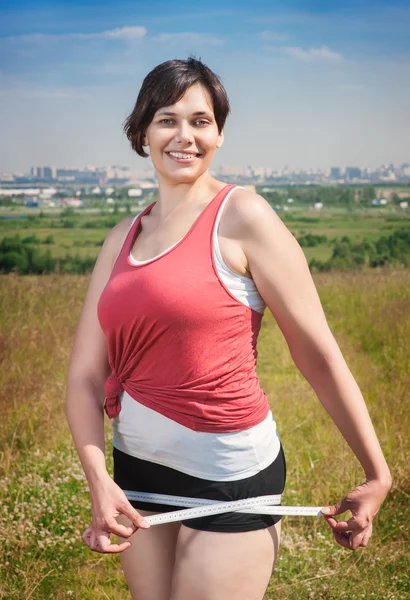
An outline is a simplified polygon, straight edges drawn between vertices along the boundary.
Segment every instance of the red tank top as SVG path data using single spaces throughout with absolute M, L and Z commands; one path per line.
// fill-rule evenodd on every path
M 218 210 L 227 194 L 236 185 L 228 184 L 209 203 L 184 237 L 171 250 L 145 264 L 135 265 L 130 262 L 130 252 L 139 232 L 141 217 L 150 212 L 155 202 L 148 206 L 138 217 L 128 233 L 109 280 L 99 299 L 98 317 L 108 345 L 108 357 L 112 373 L 105 383 L 105 411 L 110 418 L 117 417 L 121 409 L 119 395 L 123 389 L 133 398 L 145 406 L 193 430 L 205 432 L 232 432 L 250 428 L 259 423 L 267 416 L 269 409 L 266 395 L 260 386 L 256 372 L 257 338 L 261 326 L 262 314 L 246 306 L 232 295 L 219 277 L 214 259 L 212 236 Z

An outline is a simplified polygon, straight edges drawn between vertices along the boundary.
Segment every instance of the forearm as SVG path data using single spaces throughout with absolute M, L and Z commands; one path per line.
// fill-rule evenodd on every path
M 107 476 L 105 453 L 104 426 L 104 416 L 101 392 L 89 382 L 81 381 L 75 381 L 69 378 L 67 383 L 66 406 L 66 415 L 74 442 L 87 479 L 90 489 Z
M 322 404 L 340 431 L 361 464 L 368 479 L 377 479 L 383 483 L 390 484 L 390 472 L 379 443 L 361 392 L 341 353 L 337 352 L 330 358 L 318 360 L 314 364 L 310 358 L 310 367 L 301 371 L 314 390 Z

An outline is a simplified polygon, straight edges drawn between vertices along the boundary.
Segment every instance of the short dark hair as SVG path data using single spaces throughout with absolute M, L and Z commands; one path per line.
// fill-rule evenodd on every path
M 221 133 L 230 110 L 229 99 L 220 78 L 200 60 L 190 56 L 187 60 L 177 59 L 169 60 L 160 64 L 150 71 L 143 81 L 134 109 L 124 122 L 123 129 L 134 151 L 142 157 L 150 156 L 143 150 L 143 141 L 145 133 L 157 110 L 174 104 L 180 100 L 188 88 L 198 82 L 202 84 L 209 92 L 212 100 L 214 113 L 219 132 Z

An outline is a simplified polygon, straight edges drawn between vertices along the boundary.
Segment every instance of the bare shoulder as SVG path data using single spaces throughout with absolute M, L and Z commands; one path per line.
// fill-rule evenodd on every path
M 133 216 L 129 216 L 118 222 L 110 231 L 108 235 L 109 236 L 114 238 L 117 237 L 121 238 L 124 234 L 126 235 L 128 232 L 135 217 Z
M 288 242 L 295 242 L 295 238 L 276 213 L 269 203 L 260 195 L 254 192 L 241 188 L 237 188 L 232 195 L 228 205 L 230 223 L 235 230 L 236 238 L 245 244 L 254 241 L 261 241 L 266 235 L 270 238 L 280 239 L 281 244 Z
M 240 188 L 232 194 L 231 215 L 237 229 L 236 235 L 246 256 L 251 274 L 256 286 L 273 314 L 288 343 L 295 362 L 307 372 L 310 368 L 311 358 L 335 353 L 335 341 L 329 329 L 324 312 L 303 251 L 296 239 L 266 200 L 258 194 Z
M 264 214 L 268 211 L 275 213 L 267 201 L 260 195 L 255 192 L 239 187 L 235 188 L 231 198 L 230 203 L 241 216 L 247 220 L 252 219 L 256 214 L 256 218 L 260 215 Z

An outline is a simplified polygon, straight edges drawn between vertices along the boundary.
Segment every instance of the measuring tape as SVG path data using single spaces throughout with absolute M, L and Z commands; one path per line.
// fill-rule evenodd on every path
M 151 525 L 155 525 L 208 516 L 229 512 L 235 512 L 272 515 L 301 516 L 322 516 L 322 507 L 280 506 L 281 495 L 269 495 L 250 498 L 234 501 L 223 502 L 209 499 L 193 498 L 123 490 L 129 500 L 174 506 L 188 507 L 185 509 L 143 517 Z

